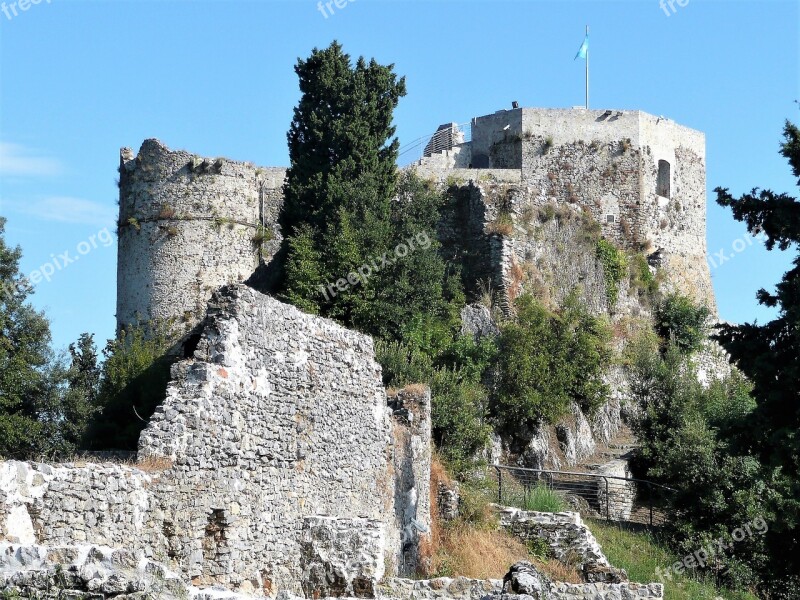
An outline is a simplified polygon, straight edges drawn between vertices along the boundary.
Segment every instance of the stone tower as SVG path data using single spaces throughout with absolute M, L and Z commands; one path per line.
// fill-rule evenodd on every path
M 251 164 L 221 159 L 203 159 L 184 151 L 171 151 L 156 139 L 149 139 L 143 143 L 137 155 L 125 147 L 120 152 L 120 205 L 117 292 L 117 326 L 156 321 L 167 324 L 173 333 L 189 332 L 204 317 L 207 303 L 213 291 L 226 284 L 245 281 L 274 254 L 279 244 L 278 215 L 282 200 L 282 188 L 285 168 L 257 168 Z
M 512 206 L 505 207 L 516 215 L 523 215 L 526 208 L 539 208 L 549 204 L 566 205 L 589 211 L 602 228 L 603 235 L 623 247 L 646 252 L 663 270 L 671 287 L 707 305 L 715 313 L 716 306 L 707 259 L 705 138 L 703 133 L 681 126 L 670 120 L 638 111 L 518 108 L 476 118 L 471 122 L 471 140 L 423 158 L 412 167 L 421 175 L 427 177 L 506 182 L 512 189 Z M 514 246 L 513 237 L 505 245 Z

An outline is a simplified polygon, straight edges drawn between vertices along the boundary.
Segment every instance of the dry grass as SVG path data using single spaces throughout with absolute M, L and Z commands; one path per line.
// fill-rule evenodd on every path
M 427 385 L 419 383 L 414 384 L 409 384 L 404 387 L 402 391 L 408 394 L 415 395 L 426 395 L 429 389 Z
M 460 576 L 479 579 L 502 579 L 512 565 L 521 560 L 529 560 L 529 554 L 526 546 L 502 530 L 482 530 L 460 525 L 448 529 L 439 552 L 433 558 L 433 572 L 445 574 L 449 576 Z
M 554 581 L 572 583 L 585 583 L 581 573 L 575 567 L 566 565 L 554 559 L 544 560 L 535 558 L 528 559 L 533 563 L 535 567 Z
M 132 466 L 144 472 L 150 473 L 157 472 L 162 472 L 168 470 L 173 466 L 173 462 L 171 459 L 164 457 L 146 457 L 130 464 Z
M 522 560 L 530 561 L 545 574 L 555 580 L 576 583 L 582 581 L 580 574 L 573 568 L 552 559 L 544 560 L 533 555 L 526 544 L 498 528 L 496 515 L 487 502 L 479 502 L 477 494 L 462 487 L 462 514 L 456 522 L 442 523 L 438 513 L 437 499 L 439 483 L 451 486 L 453 481 L 438 456 L 434 456 L 431 467 L 431 535 L 422 542 L 420 550 L 422 568 L 419 575 L 425 577 L 447 576 L 452 577 L 460 576 L 479 579 L 502 579 L 512 564 Z
M 495 234 L 503 236 L 510 236 L 514 230 L 513 222 L 512 220 L 501 215 L 497 219 L 486 226 L 486 234 Z
M 522 285 L 525 279 L 525 271 L 520 266 L 515 259 L 512 258 L 512 263 L 509 270 L 510 284 L 508 290 L 509 299 L 513 302 L 520 294 L 522 290 Z

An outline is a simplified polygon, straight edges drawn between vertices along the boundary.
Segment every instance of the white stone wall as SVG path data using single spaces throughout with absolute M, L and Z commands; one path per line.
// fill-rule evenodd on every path
M 542 539 L 547 542 L 557 560 L 575 565 L 580 568 L 588 564 L 595 564 L 609 567 L 610 565 L 600 546 L 589 529 L 583 522 L 579 513 L 570 512 L 558 513 L 548 513 L 523 510 L 511 507 L 498 507 L 500 512 L 500 524 L 513 535 L 523 540 Z
M 339 533 L 351 531 L 344 544 L 364 560 L 346 567 L 357 581 L 398 573 L 404 560 L 402 531 L 409 519 L 419 519 L 422 528 L 429 527 L 430 419 L 428 396 L 414 400 L 412 426 L 398 421 L 389 408 L 370 338 L 323 319 L 311 316 L 240 284 L 216 293 L 195 358 L 176 364 L 166 399 L 140 437 L 139 459 L 163 467 L 148 474 L 134 467 L 114 465 L 58 466 L 0 463 L 2 535 L 8 541 L 54 546 L 85 542 L 123 548 L 164 564 L 197 585 L 221 584 L 240 593 L 274 595 L 279 589 L 300 593 L 311 528 L 323 518 Z M 362 519 L 369 527 L 355 527 L 353 519 Z M 409 445 L 398 449 L 396 439 Z M 406 487 L 394 494 L 398 482 Z
M 517 599 L 522 600 L 532 596 L 502 595 L 503 580 L 478 580 L 458 577 L 456 578 L 440 578 L 428 580 L 406 580 L 394 579 L 386 582 L 382 589 L 382 598 L 389 600 L 483 600 L 499 598 Z M 627 583 L 610 584 L 606 583 L 569 583 L 553 582 L 548 589 L 549 597 L 556 600 L 655 600 L 664 598 L 663 584 L 654 583 L 649 584 Z
M 130 149 L 122 149 L 120 161 L 120 201 L 117 294 L 117 326 L 152 320 L 173 320 L 175 329 L 186 332 L 204 317 L 205 306 L 213 291 L 223 285 L 248 280 L 259 265 L 268 261 L 278 248 L 280 237 L 277 219 L 282 202 L 282 188 L 285 168 L 258 168 L 251 164 L 221 159 L 203 159 L 184 151 L 171 151 L 157 140 L 149 139 L 144 142 L 136 157 Z M 261 243 L 254 242 L 261 226 L 272 239 Z

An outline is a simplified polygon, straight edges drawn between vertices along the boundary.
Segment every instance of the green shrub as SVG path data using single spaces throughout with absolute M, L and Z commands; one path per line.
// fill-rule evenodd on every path
M 637 461 L 645 476 L 674 488 L 676 492 L 668 496 L 672 517 L 665 526 L 664 533 L 677 554 L 685 555 L 712 544 L 715 539 L 730 541 L 730 531 L 760 518 L 770 522 L 773 518 L 768 503 L 772 493 L 770 480 L 746 443 L 741 443 L 742 433 L 751 426 L 755 403 L 749 398 L 748 386 L 738 375 L 705 388 L 698 382 L 685 354 L 675 343 L 669 343 L 663 353 L 652 352 L 649 344 L 643 344 L 633 365 L 631 381 L 632 396 L 641 410 L 632 425 L 641 445 Z M 720 554 L 719 560 L 727 567 L 723 580 L 728 587 L 744 587 L 758 583 L 754 573 L 762 569 L 767 562 L 764 535 L 750 535 Z
M 627 269 L 627 258 L 624 252 L 619 249 L 609 241 L 601 238 L 597 243 L 596 248 L 596 256 L 602 265 L 606 287 L 606 294 L 610 310 L 616 305 L 619 294 L 619 285 L 626 273 Z
M 446 325 L 428 322 L 427 326 L 411 327 L 406 331 L 406 343 L 380 341 L 376 342 L 376 360 L 382 365 L 384 382 L 387 386 L 400 387 L 413 383 L 427 383 L 432 389 L 432 418 L 433 438 L 444 460 L 456 475 L 463 475 L 475 466 L 475 461 L 487 444 L 491 428 L 487 422 L 488 392 L 481 382 L 484 372 L 493 361 L 496 349 L 488 339 L 477 344 L 470 336 L 453 336 Z
M 683 354 L 689 354 L 699 349 L 707 336 L 707 321 L 710 313 L 707 307 L 697 305 L 688 297 L 678 294 L 670 294 L 658 305 L 655 315 L 656 331 L 665 344 L 672 341 Z
M 630 276 L 631 287 L 637 290 L 639 295 L 651 299 L 655 298 L 658 292 L 659 283 L 656 277 L 651 271 L 647 259 L 644 255 L 636 253 L 629 256 Z
M 547 560 L 553 557 L 553 551 L 552 549 L 545 539 L 538 537 L 526 540 L 526 544 L 529 554 L 541 560 Z
M 552 313 L 527 293 L 516 301 L 517 316 L 515 320 L 504 325 L 501 332 L 498 359 L 500 378 L 498 390 L 491 411 L 498 425 L 513 436 L 534 433 L 542 421 L 552 422 L 569 411 L 570 401 L 576 401 L 586 412 L 591 412 L 604 403 L 608 396 L 608 389 L 603 380 L 603 369 L 611 358 L 609 327 L 603 321 L 591 315 L 578 301 L 574 294 L 568 297 L 559 313 Z
M 170 369 L 176 358 L 166 354 L 173 342 L 166 324 L 153 324 L 149 329 L 137 325 L 121 330 L 116 339 L 109 340 L 104 351 L 105 361 L 103 365 L 98 402 L 99 408 L 88 428 L 85 445 L 90 450 L 136 450 L 140 433 L 155 410 L 164 401 L 170 377 Z
M 524 510 L 542 512 L 549 512 L 553 513 L 565 511 L 567 508 L 566 502 L 562 496 L 545 485 L 537 484 L 528 490 L 522 498 L 519 506 Z

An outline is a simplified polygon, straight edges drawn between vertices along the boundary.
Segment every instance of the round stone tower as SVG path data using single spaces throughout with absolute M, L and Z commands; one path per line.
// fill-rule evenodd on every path
M 125 147 L 120 152 L 120 216 L 118 226 L 117 324 L 119 328 L 132 324 L 164 323 L 175 334 L 188 332 L 204 318 L 208 301 L 213 291 L 223 285 L 247 280 L 261 264 L 269 261 L 279 246 L 278 214 L 280 209 L 285 168 L 258 168 L 251 164 L 221 159 L 204 159 L 183 151 L 171 151 L 156 139 L 149 139 L 143 143 L 137 155 Z

